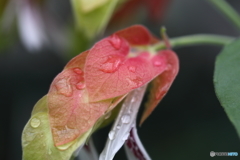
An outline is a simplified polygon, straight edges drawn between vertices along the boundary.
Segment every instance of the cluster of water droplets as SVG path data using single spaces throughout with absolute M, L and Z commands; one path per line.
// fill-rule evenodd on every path
M 81 90 L 85 88 L 84 77 L 83 71 L 79 68 L 75 68 L 67 70 L 66 71 L 68 73 L 64 73 L 65 75 L 63 77 L 59 78 L 55 84 L 56 87 L 59 94 L 61 94 L 67 97 L 69 97 L 73 95 L 74 86 L 75 86 L 77 90 Z M 62 76 L 61 73 L 60 76 Z
M 129 94 L 126 98 L 124 102 L 116 120 L 111 130 L 108 135 L 108 139 L 104 149 L 100 156 L 99 160 L 112 160 L 114 156 L 128 138 L 130 130 L 131 130 L 135 123 L 137 113 L 141 103 L 141 101 L 145 92 L 146 86 L 143 86 L 138 89 L 134 90 L 131 92 Z

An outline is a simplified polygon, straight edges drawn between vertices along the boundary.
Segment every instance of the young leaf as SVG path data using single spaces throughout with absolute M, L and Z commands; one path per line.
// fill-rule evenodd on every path
M 138 56 L 130 58 L 128 56 L 130 48 L 128 42 L 124 39 L 115 34 L 111 36 L 106 38 L 95 44 L 89 53 L 86 63 L 85 71 L 86 73 L 86 84 L 89 95 L 89 101 L 98 101 L 102 99 L 107 99 L 119 96 L 127 93 L 134 89 L 139 87 L 147 83 L 160 74 L 166 69 L 167 65 L 167 60 L 165 55 L 160 55 L 152 56 L 147 52 L 135 53 L 139 55 Z
M 69 144 L 61 147 L 59 148 L 55 147 L 53 140 L 51 131 L 50 126 L 48 113 L 47 102 L 47 97 L 45 96 L 41 99 L 40 99 L 34 107 L 31 117 L 31 118 L 24 128 L 22 136 L 23 158 L 25 160 L 57 160 L 69 160 L 74 151 L 80 146 L 82 146 L 91 132 L 91 129 L 80 137 L 79 136 L 76 140 Z
M 239 136 L 240 136 L 240 97 L 239 99 L 240 91 L 240 58 L 240 39 L 237 39 L 224 47 L 224 48 L 221 52 L 217 57 L 215 65 L 214 78 L 214 83 L 216 94 L 228 117 L 233 124 L 237 131 Z
M 161 74 L 154 79 L 150 84 L 150 93 L 148 99 L 148 100 L 145 105 L 145 109 L 142 116 L 140 122 L 140 126 L 152 112 L 165 95 L 169 89 L 178 72 L 179 68 L 179 63 L 178 59 L 176 55 L 173 51 L 169 50 L 163 50 L 158 53 L 159 56 L 163 56 L 166 57 L 167 61 L 167 69 Z
M 78 29 L 82 30 L 86 35 L 89 39 L 91 39 L 104 30 L 115 8 L 118 1 L 119 0 L 100 0 L 103 2 L 99 3 L 95 0 L 96 5 L 93 5 L 88 1 L 87 5 L 90 5 L 90 7 L 85 6 L 81 6 L 84 5 L 80 2 L 84 0 L 71 0 L 77 25 Z M 87 10 L 88 12 L 85 11 Z

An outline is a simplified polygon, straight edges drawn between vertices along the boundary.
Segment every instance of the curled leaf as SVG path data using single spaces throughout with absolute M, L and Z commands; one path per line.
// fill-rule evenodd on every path
M 161 74 L 156 77 L 150 84 L 150 93 L 147 101 L 145 105 L 145 109 L 142 116 L 140 121 L 140 125 L 143 123 L 152 112 L 165 95 L 168 91 L 176 76 L 178 72 L 179 68 L 179 63 L 178 58 L 174 52 L 170 50 L 163 50 L 158 53 L 159 57 L 161 55 L 167 58 L 167 69 Z

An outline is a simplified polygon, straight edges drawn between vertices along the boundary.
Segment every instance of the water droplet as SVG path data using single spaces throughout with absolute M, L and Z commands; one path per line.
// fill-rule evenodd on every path
M 111 112 L 109 112 L 105 115 L 104 119 L 108 119 L 111 115 Z
M 85 88 L 85 84 L 81 82 L 80 81 L 77 85 L 76 83 L 76 88 L 80 90 Z
M 80 68 L 74 68 L 73 71 L 77 74 L 81 75 L 83 72 Z
M 163 63 L 159 60 L 157 60 L 153 62 L 153 65 L 157 67 L 161 66 L 162 64 Z
M 113 130 L 109 132 L 108 136 L 110 140 L 113 140 L 115 137 L 115 130 L 114 132 Z
M 130 115 L 126 114 L 122 116 L 121 119 L 122 123 L 126 124 L 130 122 L 131 119 Z
M 114 56 L 108 56 L 107 60 L 102 64 L 100 70 L 107 73 L 112 73 L 116 71 L 118 69 L 122 62 L 122 58 L 120 56 L 116 56 L 116 55 Z
M 135 97 L 132 97 L 131 101 L 132 103 L 136 101 Z
M 110 40 L 109 41 L 114 48 L 118 50 L 121 48 L 122 41 L 118 35 L 114 34 L 111 36 L 110 35 Z
M 65 150 L 69 148 L 75 141 L 71 141 L 73 142 L 70 142 L 66 144 L 59 146 L 55 146 L 60 150 Z
M 122 139 L 123 141 L 127 140 L 130 134 L 128 133 L 124 135 Z
M 60 79 L 58 82 L 57 81 L 55 85 L 58 91 L 58 93 L 63 94 L 63 95 L 68 97 L 72 96 L 73 90 L 72 92 L 72 88 L 68 81 L 70 80 L 66 78 L 62 78 L 64 79 Z
M 118 124 L 116 128 L 119 129 L 122 127 L 119 125 Z
M 33 128 L 35 128 L 39 127 L 41 123 L 40 119 L 36 118 L 33 118 L 30 123 Z
M 131 72 L 135 73 L 136 69 L 136 67 L 134 66 L 128 66 L 128 70 Z

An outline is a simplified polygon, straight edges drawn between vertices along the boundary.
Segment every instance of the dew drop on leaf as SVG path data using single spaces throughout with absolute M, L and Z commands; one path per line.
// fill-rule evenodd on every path
M 121 48 L 122 40 L 119 38 L 120 37 L 115 34 L 114 33 L 111 37 L 110 35 L 110 40 L 109 41 L 114 48 L 118 50 Z
M 130 115 L 126 114 L 122 116 L 121 119 L 122 123 L 127 124 L 129 123 L 131 119 Z
M 115 130 L 114 132 L 113 130 L 109 132 L 108 136 L 110 140 L 113 140 L 115 137 Z
M 85 84 L 81 82 L 80 81 L 77 85 L 76 83 L 76 88 L 80 90 L 85 88 Z
M 135 73 L 136 69 L 136 67 L 134 66 L 128 66 L 128 70 L 133 73 Z
M 162 62 L 158 60 L 157 60 L 153 62 L 153 65 L 157 67 L 161 66 L 162 64 Z
M 33 118 L 30 123 L 31 125 L 31 127 L 35 128 L 39 127 L 41 123 L 40 119 L 36 118 Z
M 118 69 L 122 62 L 122 58 L 118 56 L 108 56 L 106 61 L 101 65 L 100 70 L 107 73 L 112 73 L 116 71 Z
M 72 96 L 73 93 L 72 88 L 68 81 L 70 81 L 66 78 L 64 78 L 60 79 L 58 82 L 57 81 L 55 85 L 57 89 L 58 93 L 62 94 L 63 95 L 68 97 Z
M 76 74 L 80 75 L 84 73 L 83 72 L 80 68 L 74 68 L 73 70 Z

